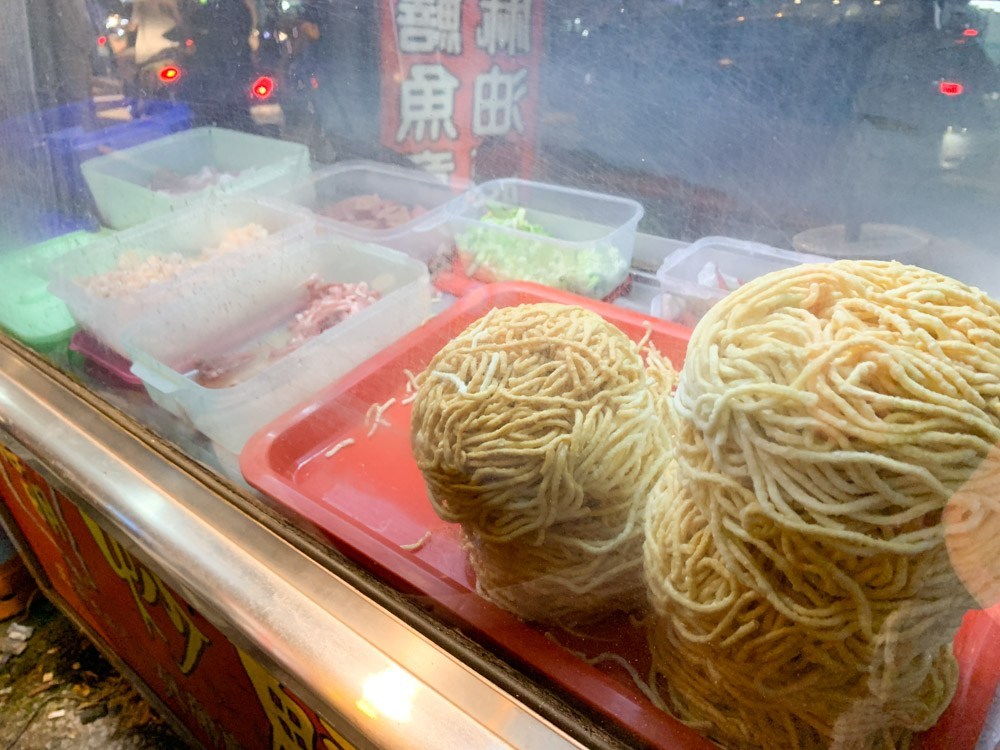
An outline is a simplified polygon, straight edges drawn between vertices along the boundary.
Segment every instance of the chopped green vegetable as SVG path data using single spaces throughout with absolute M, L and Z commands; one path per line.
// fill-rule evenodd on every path
M 491 226 L 471 229 L 458 237 L 456 243 L 467 274 L 485 280 L 519 280 L 530 281 L 596 298 L 607 296 L 623 281 L 627 273 L 627 266 L 616 248 L 607 243 L 595 243 L 575 250 L 545 240 L 552 237 L 544 228 L 527 220 L 525 208 L 516 207 L 491 207 L 480 221 Z M 522 232 L 532 237 L 497 231 L 494 227 Z

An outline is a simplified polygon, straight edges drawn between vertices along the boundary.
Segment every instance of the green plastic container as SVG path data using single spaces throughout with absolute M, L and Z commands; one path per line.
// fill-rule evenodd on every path
M 0 296 L 0 326 L 12 336 L 41 353 L 51 355 L 65 352 L 77 325 L 64 303 L 48 291 L 50 264 L 56 259 L 101 237 L 101 233 L 77 231 L 26 247 L 12 250 L 0 250 L 0 282 L 2 289 Z

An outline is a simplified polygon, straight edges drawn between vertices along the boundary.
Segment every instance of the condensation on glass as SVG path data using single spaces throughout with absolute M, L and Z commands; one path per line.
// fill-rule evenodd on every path
M 268 504 L 398 587 L 434 602 L 435 615 L 480 641 L 624 738 L 661 747 L 816 747 L 902 748 L 914 731 L 918 747 L 992 748 L 999 723 L 989 712 L 1000 676 L 995 490 L 1000 411 L 1000 265 L 994 256 L 1000 221 L 1000 3 L 995 0 L 84 0 L 12 0 L 0 21 L 0 327 L 217 472 L 250 485 Z M 586 318 L 595 387 L 569 378 L 559 404 L 537 418 L 592 426 L 579 407 L 606 388 L 652 404 L 644 417 L 613 401 L 607 430 L 577 444 L 514 418 L 523 389 L 498 405 L 490 401 L 517 357 L 552 361 L 584 323 L 521 320 L 511 307 L 553 302 Z M 441 465 L 477 460 L 471 511 Z M 493 484 L 517 491 L 538 517 L 503 516 L 505 496 Z M 460 334 L 495 309 L 511 331 L 532 331 L 534 349 L 487 322 Z M 445 447 L 474 433 L 482 440 L 445 458 Z M 639 433 L 662 446 L 625 455 Z M 864 266 L 860 260 L 897 261 L 920 271 Z M 550 567 L 571 558 L 583 566 L 568 577 Z M 589 463 L 566 469 L 588 445 L 599 445 Z M 466 413 L 476 392 L 489 419 Z M 859 301 L 839 308 L 839 282 Z M 684 499 L 647 508 L 647 494 Z M 650 341 L 668 364 L 650 365 Z M 623 609 L 594 625 L 588 615 Z

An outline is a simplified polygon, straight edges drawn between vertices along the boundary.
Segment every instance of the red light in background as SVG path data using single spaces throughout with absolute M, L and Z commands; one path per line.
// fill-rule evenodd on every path
M 979 35 L 979 31 L 974 28 L 966 28 L 963 32 L 963 36 L 968 37 L 975 37 Z
M 270 98 L 274 90 L 274 83 L 273 79 L 267 76 L 261 76 L 251 85 L 251 92 L 254 97 L 263 100 Z
M 188 38 L 185 43 L 186 47 L 190 47 L 189 48 L 194 46 L 194 42 L 193 39 Z
M 162 81 L 166 83 L 172 83 L 179 79 L 181 75 L 180 69 L 175 66 L 166 66 L 159 71 L 159 76 Z
M 940 93 L 946 96 L 956 96 L 961 95 L 964 91 L 964 87 L 962 83 L 947 81 L 941 81 L 939 84 L 939 89 Z
M 311 86 L 314 90 L 319 88 L 319 84 L 318 80 L 315 76 L 311 76 L 310 81 Z
M 106 36 L 100 36 L 97 40 L 98 46 L 102 46 L 106 45 L 108 40 Z

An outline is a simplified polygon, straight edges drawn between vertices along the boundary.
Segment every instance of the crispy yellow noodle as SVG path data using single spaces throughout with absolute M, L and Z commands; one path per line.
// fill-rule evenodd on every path
M 669 412 L 675 454 L 650 503 L 646 521 L 645 566 L 653 615 L 650 637 L 658 686 L 671 711 L 727 748 L 882 750 L 907 747 L 912 733 L 932 726 L 955 693 L 957 670 L 951 644 L 963 614 L 972 603 L 949 562 L 941 511 L 1000 440 L 1000 306 L 980 292 L 940 275 L 896 263 L 844 261 L 789 269 L 751 282 L 715 306 L 696 328 Z M 967 520 L 974 502 L 955 513 Z
M 643 517 L 646 500 L 666 465 L 666 431 L 652 390 L 673 384 L 670 364 L 650 350 L 649 374 L 638 345 L 594 313 L 572 306 L 540 304 L 492 310 L 444 347 L 422 373 L 411 424 L 412 449 L 438 516 L 460 524 L 479 593 L 525 619 L 569 626 L 640 606 L 645 600 L 642 572 Z

